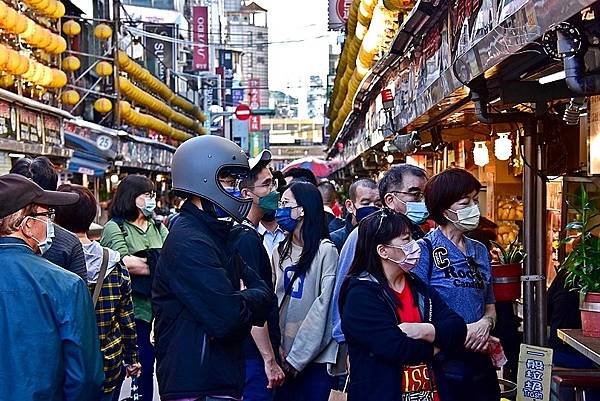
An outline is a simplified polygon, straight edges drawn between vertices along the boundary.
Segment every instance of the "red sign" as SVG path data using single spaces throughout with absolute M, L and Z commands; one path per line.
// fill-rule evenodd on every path
M 209 64 L 208 29 L 208 7 L 204 6 L 193 6 L 193 40 L 195 44 L 193 55 L 193 68 L 197 71 L 208 71 L 210 67 Z
M 251 117 L 251 112 L 250 107 L 244 104 L 239 104 L 241 105 L 238 105 L 235 111 L 235 114 L 238 120 L 246 120 Z
M 381 93 L 383 102 L 394 101 L 393 93 L 392 93 L 391 89 L 385 89 L 381 91 Z
M 248 81 L 248 94 L 250 107 L 251 109 L 260 108 L 260 102 L 261 98 L 260 93 L 260 81 L 257 77 Z M 252 132 L 261 131 L 261 117 L 257 115 L 251 115 L 249 121 L 249 131 Z

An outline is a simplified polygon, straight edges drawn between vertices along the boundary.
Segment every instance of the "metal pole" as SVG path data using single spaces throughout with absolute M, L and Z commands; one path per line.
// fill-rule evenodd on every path
M 536 203 L 537 214 L 536 219 L 536 268 L 536 275 L 542 277 L 546 277 L 547 259 L 547 251 L 546 246 L 548 233 L 547 228 L 546 185 L 545 181 L 540 175 L 536 175 L 537 186 Z M 534 282 L 536 302 L 536 345 L 545 346 L 547 342 L 547 316 L 546 312 L 547 308 L 546 299 L 546 280 L 540 278 Z M 537 129 L 536 135 L 538 143 L 536 155 L 538 171 L 546 171 L 546 163 L 544 155 L 545 146 L 543 138 L 544 136 L 544 127 L 542 117 L 547 111 L 547 103 L 536 103 Z
M 523 228 L 524 246 L 527 257 L 524 264 L 524 276 L 535 276 L 537 259 L 536 250 L 537 252 L 535 239 L 536 235 L 536 195 L 537 189 L 535 172 L 527 164 L 536 167 L 537 150 L 536 126 L 531 123 L 525 123 L 524 128 L 524 148 L 523 156 L 527 163 L 524 167 L 523 180 L 524 217 Z M 535 308 L 534 283 L 528 280 L 523 282 L 523 306 L 524 328 L 524 342 L 528 344 L 534 344 L 535 340 L 535 323 L 536 317 Z
M 120 19 L 120 0 L 113 0 L 113 21 L 114 21 L 112 42 L 113 46 L 113 55 L 114 59 L 113 68 L 113 85 L 115 96 L 115 103 L 113 109 L 113 126 L 116 130 L 121 126 L 119 105 L 120 97 L 120 91 L 118 77 L 119 79 L 119 68 L 118 61 L 119 41 Z

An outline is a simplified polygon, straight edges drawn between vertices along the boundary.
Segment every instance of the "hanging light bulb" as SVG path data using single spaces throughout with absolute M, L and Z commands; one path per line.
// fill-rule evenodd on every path
M 390 154 L 386 157 L 388 163 L 391 164 L 394 162 L 394 155 Z
M 473 151 L 474 161 L 476 165 L 482 167 L 488 164 L 490 160 L 489 157 L 489 151 L 485 141 L 475 141 L 475 147 Z
M 494 143 L 494 147 L 495 157 L 499 160 L 508 160 L 512 155 L 512 143 L 509 137 L 509 133 L 498 133 L 498 137 Z

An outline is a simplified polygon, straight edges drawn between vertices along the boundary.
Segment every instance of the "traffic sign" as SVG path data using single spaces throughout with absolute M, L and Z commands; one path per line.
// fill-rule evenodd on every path
M 241 104 L 239 105 L 238 105 L 235 111 L 235 116 L 240 120 L 245 120 L 249 119 L 251 115 L 251 111 L 249 106 L 245 104 Z

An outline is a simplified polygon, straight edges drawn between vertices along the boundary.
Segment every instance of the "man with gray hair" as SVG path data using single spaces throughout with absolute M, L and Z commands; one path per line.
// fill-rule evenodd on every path
M 44 190 L 29 179 L 17 174 L 0 175 L 0 284 L 0 305 L 6 316 L 0 320 L 0 356 L 0 400 L 96 401 L 101 394 L 104 377 L 102 357 L 98 340 L 95 313 L 89 291 L 84 281 L 75 274 L 58 267 L 40 256 L 50 247 L 53 235 L 53 211 L 49 207 L 73 204 L 78 200 L 78 195 Z
M 379 182 L 379 195 L 384 206 L 407 216 L 412 222 L 411 230 L 413 239 L 421 239 L 425 234 L 418 225 L 425 222 L 428 215 L 424 202 L 423 192 L 427 179 L 426 171 L 417 166 L 406 164 L 402 164 L 391 167 Z M 338 305 L 339 293 L 343 282 L 348 272 L 355 255 L 358 230 L 353 230 L 349 236 L 341 251 L 336 276 L 336 284 L 333 302 L 334 308 L 332 316 L 333 324 L 333 336 L 338 343 L 345 343 L 345 338 L 341 328 L 341 323 Z
M 349 190 L 349 197 L 345 202 L 345 206 L 348 213 L 344 226 L 330 234 L 332 240 L 340 252 L 348 237 L 352 231 L 364 217 L 378 210 L 381 206 L 381 202 L 378 191 L 376 182 L 369 178 L 361 178 L 350 185 Z

